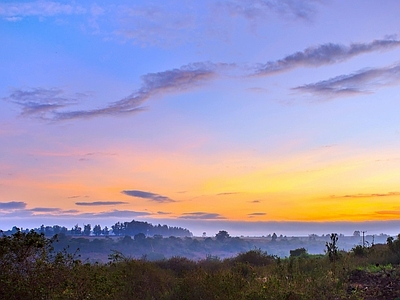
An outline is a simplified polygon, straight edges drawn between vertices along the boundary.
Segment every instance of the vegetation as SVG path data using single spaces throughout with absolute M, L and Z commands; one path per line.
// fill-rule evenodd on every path
M 93 230 L 91 224 L 84 224 L 83 229 L 77 224 L 69 230 L 69 229 L 64 226 L 55 225 L 53 226 L 40 225 L 42 227 L 33 229 L 35 232 L 44 234 L 46 236 L 52 236 L 56 234 L 61 234 L 77 236 L 89 236 L 92 234 L 96 236 L 109 236 L 111 232 L 116 236 L 123 236 L 128 235 L 133 236 L 140 233 L 145 234 L 149 236 L 158 235 L 166 237 L 171 236 L 181 237 L 192 236 L 194 235 L 187 229 L 179 227 L 173 227 L 159 224 L 157 225 L 153 225 L 147 222 L 137 221 L 133 220 L 130 222 L 118 222 L 111 226 L 111 231 L 106 225 L 103 229 L 100 224 L 94 225 Z M 20 230 L 15 226 L 10 230 L 4 233 L 9 234 L 15 233 L 18 230 L 28 233 L 30 229 Z
M 64 249 L 58 250 L 54 247 L 57 243 L 57 236 L 47 239 L 44 234 L 33 231 L 25 232 L 17 230 L 12 235 L 0 237 L 0 299 L 233 299 L 237 300 L 244 299 L 395 299 L 400 293 L 399 281 L 400 271 L 398 267 L 400 236 L 395 240 L 390 238 L 387 243 L 364 248 L 361 256 L 358 247 L 348 252 L 336 251 L 337 236 L 331 234 L 331 242 L 326 244 L 327 250 L 326 255 L 311 255 L 303 248 L 294 249 L 289 258 L 279 258 L 257 248 L 243 252 L 234 257 L 223 259 L 210 255 L 203 259 L 195 261 L 182 257 L 172 257 L 168 259 L 150 260 L 145 255 L 139 259 L 131 259 L 118 251 L 111 252 L 108 263 L 89 263 L 84 261 L 76 254 L 72 254 Z M 219 235 L 223 241 L 216 239 L 212 241 L 220 243 L 235 240 L 224 233 Z M 133 243 L 136 239 L 126 238 L 125 244 Z M 142 236 L 138 236 L 138 241 L 146 241 Z

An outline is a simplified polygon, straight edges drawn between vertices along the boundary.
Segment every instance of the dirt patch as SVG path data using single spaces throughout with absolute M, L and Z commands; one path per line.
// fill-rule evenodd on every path
M 397 273 L 395 268 L 388 270 L 384 270 L 377 272 L 369 272 L 361 270 L 355 270 L 350 274 L 349 281 L 350 286 L 348 290 L 349 294 L 356 294 L 362 298 L 360 299 L 371 300 L 392 299 L 396 299 L 400 300 L 400 268 L 397 266 Z

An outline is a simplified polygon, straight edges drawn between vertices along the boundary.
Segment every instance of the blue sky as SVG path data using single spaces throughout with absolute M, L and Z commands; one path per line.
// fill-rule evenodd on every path
M 399 1 L 316 1 L 227 0 L 223 1 L 78 1 L 9 1 L 0 3 L 0 55 L 2 62 L 0 99 L 0 228 L 61 224 L 69 227 L 77 223 L 110 225 L 117 221 L 144 220 L 154 223 L 179 224 L 201 235 L 203 228 L 229 229 L 235 234 L 260 234 L 264 229 L 305 234 L 315 224 L 324 233 L 345 228 L 351 233 L 369 224 L 371 231 L 396 233 L 394 223 L 400 213 L 400 128 L 397 116 L 400 75 Z

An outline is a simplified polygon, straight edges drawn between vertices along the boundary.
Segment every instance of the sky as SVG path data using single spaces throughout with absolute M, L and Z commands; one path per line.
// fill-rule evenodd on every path
M 273 232 L 294 235 L 318 234 L 338 231 L 350 235 L 356 230 L 368 230 L 370 234 L 400 233 L 400 124 L 398 115 L 400 92 L 400 36 L 399 1 L 357 0 L 296 0 L 110 1 L 11 1 L 0 2 L 0 215 L 0 229 L 8 229 L 14 226 L 31 228 L 46 225 L 100 224 L 104 226 L 134 220 L 186 227 L 196 235 L 213 235 L 220 230 L 226 230 L 233 235 L 267 235 Z

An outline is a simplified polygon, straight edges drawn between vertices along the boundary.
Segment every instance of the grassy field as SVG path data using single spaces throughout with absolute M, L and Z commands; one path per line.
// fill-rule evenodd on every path
M 84 263 L 77 257 L 66 252 L 53 250 L 54 241 L 34 232 L 26 233 L 18 232 L 11 236 L 3 236 L 0 240 L 0 299 L 233 299 L 237 300 L 244 299 L 395 299 L 400 296 L 400 270 L 397 266 L 400 260 L 400 238 L 390 240 L 385 244 L 368 247 L 357 246 L 350 251 L 340 251 L 337 246 L 338 236 L 331 235 L 324 255 L 309 255 L 305 249 L 294 249 L 290 257 L 284 258 L 273 256 L 259 249 L 243 252 L 231 258 L 223 259 L 210 255 L 204 259 L 196 261 L 181 257 L 176 257 L 155 261 L 128 258 L 118 251 L 110 253 L 108 263 Z

